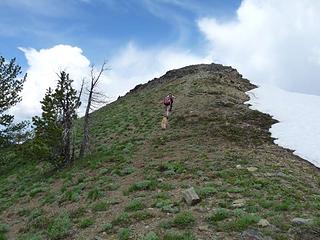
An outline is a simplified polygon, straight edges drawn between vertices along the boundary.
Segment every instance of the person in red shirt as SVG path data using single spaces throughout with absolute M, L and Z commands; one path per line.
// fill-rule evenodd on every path
M 172 94 L 173 93 L 169 93 L 164 99 L 163 103 L 165 106 L 166 115 L 168 118 L 169 112 L 173 111 L 172 110 L 173 102 L 175 98 Z

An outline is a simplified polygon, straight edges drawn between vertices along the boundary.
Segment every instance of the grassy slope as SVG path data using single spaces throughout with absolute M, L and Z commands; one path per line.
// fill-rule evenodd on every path
M 320 177 L 319 170 L 288 151 L 273 144 L 268 129 L 274 121 L 268 116 L 250 109 L 242 103 L 248 99 L 244 92 L 254 87 L 234 70 L 216 65 L 198 65 L 169 72 L 165 76 L 138 87 L 124 97 L 92 114 L 92 126 L 91 155 L 68 169 L 50 176 L 46 172 L 48 168 L 44 165 L 27 164 L 0 177 L 0 239 L 60 239 L 91 239 L 97 236 L 103 239 L 157 239 L 155 235 L 162 239 L 237 239 L 243 230 L 254 228 L 275 239 L 315 239 L 320 238 L 320 194 L 319 189 Z M 163 111 L 160 103 L 163 96 L 171 91 L 177 97 L 170 120 L 170 129 L 166 131 L 159 130 Z M 181 199 L 181 191 L 190 186 L 194 186 L 202 199 L 201 203 L 194 207 L 187 206 Z M 295 217 L 313 218 L 315 222 L 307 226 L 293 226 L 290 221 Z M 263 228 L 256 224 L 262 218 L 268 220 L 271 225 Z M 232 202 L 241 199 L 245 204 L 241 207 L 233 207 Z M 257 167 L 256 171 L 250 172 L 246 167 Z

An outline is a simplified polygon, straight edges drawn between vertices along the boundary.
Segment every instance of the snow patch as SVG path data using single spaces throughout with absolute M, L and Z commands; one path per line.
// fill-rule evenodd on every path
M 319 109 L 320 105 L 320 96 L 311 95 L 286 91 L 274 86 L 268 85 L 264 85 L 247 92 L 247 94 L 251 99 L 245 103 L 251 104 L 250 109 L 257 110 L 269 114 L 280 122 L 271 126 L 270 130 L 272 137 L 276 138 L 275 143 L 283 147 L 293 150 L 295 154 L 307 160 L 316 166 L 320 168 L 320 113 Z

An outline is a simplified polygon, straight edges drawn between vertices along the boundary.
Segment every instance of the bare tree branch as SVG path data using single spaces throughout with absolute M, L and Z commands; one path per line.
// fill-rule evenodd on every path
M 97 90 L 99 81 L 102 75 L 105 71 L 109 70 L 106 66 L 106 61 L 104 61 L 97 74 L 95 71 L 95 69 L 94 65 L 91 65 L 90 76 L 90 86 L 86 86 L 85 88 L 86 92 L 85 93 L 88 97 L 86 109 L 84 119 L 83 131 L 84 133 L 79 156 L 82 159 L 88 147 L 89 138 L 90 110 L 93 110 L 97 108 L 97 107 L 101 107 L 101 105 L 106 103 L 105 99 L 105 95 L 101 92 Z

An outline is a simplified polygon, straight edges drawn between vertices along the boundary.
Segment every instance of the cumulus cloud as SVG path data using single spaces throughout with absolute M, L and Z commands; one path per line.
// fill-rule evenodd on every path
M 22 102 L 21 102 L 11 110 L 17 119 L 26 119 L 31 117 L 40 113 L 41 106 L 40 102 L 43 98 L 47 88 L 54 88 L 58 78 L 57 74 L 61 71 L 64 70 L 70 73 L 71 78 L 75 80 L 75 87 L 79 87 L 79 86 L 83 77 L 88 75 L 90 62 L 83 54 L 82 50 L 79 48 L 66 45 L 58 45 L 48 49 L 42 49 L 38 51 L 32 48 L 20 48 L 26 56 L 29 67 L 27 71 L 28 76 L 22 92 Z
M 320 2 L 316 0 L 308 0 L 304 1 L 296 0 L 244 0 L 237 11 L 237 15 L 232 21 L 224 22 L 220 22 L 214 18 L 202 18 L 198 20 L 198 25 L 201 31 L 209 42 L 210 54 L 215 61 L 234 66 L 249 79 L 257 84 L 270 83 L 274 84 L 286 90 L 319 95 L 320 91 L 320 33 L 318 24 L 320 21 Z

